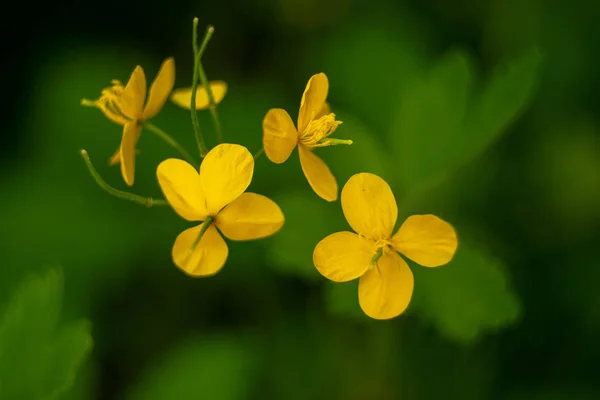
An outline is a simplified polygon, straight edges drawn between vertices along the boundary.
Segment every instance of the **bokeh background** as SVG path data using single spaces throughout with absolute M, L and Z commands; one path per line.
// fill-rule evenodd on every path
M 141 2 L 108 0 L 101 3 L 67 1 L 42 4 L 16 3 L 1 28 L 4 39 L 0 219 L 0 398 L 5 399 L 440 399 L 600 399 L 597 367 L 600 354 L 599 240 L 600 236 L 600 77 L 599 73 L 600 3 L 592 1 L 491 0 L 421 1 L 301 0 Z M 312 74 L 325 71 L 330 81 L 329 102 L 343 124 L 335 136 L 354 140 L 354 145 L 319 150 L 342 185 L 354 173 L 368 171 L 384 177 L 394 190 L 399 207 L 399 222 L 413 213 L 433 213 L 454 224 L 460 238 L 459 252 L 449 265 L 429 270 L 410 263 L 415 275 L 415 291 L 408 312 L 390 321 L 369 321 L 358 307 L 356 283 L 332 284 L 318 274 L 311 262 L 312 249 L 323 236 L 347 228 L 339 203 L 324 203 L 309 189 L 295 154 L 282 166 L 259 157 L 250 189 L 277 200 L 287 217 L 283 231 L 266 240 L 230 244 L 229 261 L 218 275 L 205 279 L 190 279 L 173 265 L 169 255 L 176 235 L 190 225 L 167 207 L 146 208 L 107 195 L 92 180 L 78 152 L 85 147 L 101 175 L 115 188 L 126 189 L 118 170 L 105 162 L 118 146 L 121 131 L 96 110 L 79 106 L 80 98 L 96 98 L 112 78 L 126 81 L 136 64 L 142 65 L 150 82 L 164 58 L 174 55 L 177 67 L 176 87 L 190 86 L 192 73 L 192 17 L 217 28 L 203 59 L 209 79 L 227 80 L 230 88 L 219 109 L 226 141 L 243 144 L 255 153 L 261 146 L 261 121 L 269 108 L 285 108 L 295 118 L 304 86 Z M 162 159 L 178 155 L 147 131 L 140 140 L 134 193 L 161 198 L 154 170 Z M 169 103 L 153 122 L 195 151 L 189 113 Z M 209 145 L 216 144 L 208 112 L 201 112 L 201 124 Z

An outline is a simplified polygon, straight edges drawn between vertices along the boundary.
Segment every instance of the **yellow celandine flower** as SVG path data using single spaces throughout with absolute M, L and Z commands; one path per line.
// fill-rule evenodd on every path
M 186 109 L 191 109 L 191 102 L 192 88 L 188 87 L 174 90 L 171 96 L 171 101 L 175 104 Z M 223 81 L 210 81 L 209 84 L 213 97 L 215 105 L 219 104 L 224 97 L 227 91 L 227 84 Z M 210 103 L 207 90 L 202 85 L 198 85 L 196 92 L 196 110 L 202 110 L 210 108 Z
M 396 233 L 392 235 L 398 212 L 396 201 L 388 184 L 379 176 L 368 173 L 360 173 L 351 177 L 342 189 L 341 200 L 342 208 L 347 221 L 356 233 L 345 231 L 331 234 L 319 242 L 313 251 L 313 262 L 318 271 L 327 278 L 336 282 L 346 282 L 360 277 L 358 293 L 360 306 L 367 315 L 375 319 L 388 319 L 398 316 L 407 308 L 412 295 L 414 283 L 413 275 L 407 264 L 398 253 L 425 267 L 436 267 L 446 264 L 453 258 L 458 244 L 455 230 L 448 223 L 433 215 L 414 215 L 407 218 Z
M 112 86 L 103 90 L 100 98 L 94 101 L 83 99 L 81 104 L 99 108 L 108 119 L 124 127 L 120 147 L 108 162 L 112 165 L 120 163 L 122 176 L 128 187 L 134 184 L 136 146 L 140 136 L 143 122 L 152 118 L 160 112 L 173 88 L 175 79 L 175 64 L 173 58 L 167 58 L 162 64 L 158 73 L 152 84 L 147 99 L 146 94 L 147 89 L 146 78 L 142 67 L 137 65 L 125 86 L 118 80 L 112 80 Z
M 267 197 L 253 193 L 245 192 L 252 179 L 254 168 L 254 158 L 245 147 L 235 144 L 221 144 L 210 150 L 202 162 L 199 172 L 187 162 L 177 159 L 168 159 L 160 163 L 157 169 L 158 182 L 168 202 L 180 216 L 189 221 L 204 221 L 201 225 L 185 230 L 176 238 L 172 251 L 172 257 L 175 264 L 189 276 L 202 277 L 214 275 L 223 267 L 228 256 L 228 246 L 217 230 L 226 237 L 235 241 L 243 241 L 264 238 L 277 232 L 284 223 L 284 216 L 278 205 Z
M 351 140 L 333 139 L 329 137 L 342 122 L 335 120 L 335 114 L 331 112 L 326 102 L 329 86 L 328 79 L 324 73 L 319 73 L 311 77 L 306 87 L 302 97 L 297 124 L 297 129 L 288 113 L 282 109 L 270 109 L 263 121 L 263 145 L 266 156 L 274 163 L 281 164 L 287 160 L 296 146 L 298 147 L 299 156 L 302 169 L 310 185 L 317 195 L 328 201 L 337 201 L 338 189 L 337 181 L 325 163 L 312 151 L 316 147 L 322 147 L 340 144 L 352 144 Z

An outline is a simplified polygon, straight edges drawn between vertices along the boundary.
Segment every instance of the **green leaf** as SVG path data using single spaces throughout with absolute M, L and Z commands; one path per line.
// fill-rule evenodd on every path
M 360 307 L 358 297 L 358 278 L 356 280 L 344 283 L 328 282 L 325 288 L 325 299 L 327 308 L 330 313 L 341 317 L 360 322 L 366 322 L 370 321 L 369 317 L 364 313 Z
M 79 367 L 92 348 L 92 339 L 90 333 L 90 324 L 86 321 L 79 321 L 64 325 L 59 325 L 62 289 L 62 272 L 58 269 L 52 269 L 45 276 L 32 278 L 21 286 L 12 298 L 4 314 L 0 320 L 0 398 L 25 400 L 32 399 L 54 399 L 72 385 Z
M 191 340 L 182 344 L 168 355 L 165 360 L 157 364 L 146 373 L 140 384 L 127 398 L 134 400 L 208 399 L 215 400 L 249 399 L 249 393 L 256 378 L 255 373 L 257 369 L 256 356 L 249 344 L 238 340 L 216 336 L 209 339 L 201 339 Z
M 521 309 L 519 301 L 511 287 L 505 266 L 488 252 L 463 239 L 453 260 L 448 265 L 437 268 L 424 268 L 413 264 L 411 268 L 415 276 L 415 289 L 410 307 L 419 316 L 433 324 L 445 335 L 453 339 L 463 342 L 474 340 L 481 334 L 499 329 L 516 321 L 520 315 Z
M 375 135 L 372 130 L 368 127 L 354 115 L 344 109 L 332 104 L 332 110 L 343 123 L 331 137 L 342 139 L 349 139 L 353 141 L 352 145 L 341 145 L 319 149 L 315 152 L 326 161 L 337 180 L 340 191 L 351 176 L 361 172 L 369 172 L 380 176 L 389 181 L 395 176 L 392 172 L 394 163 L 391 158 L 391 153 L 384 146 L 380 138 Z
M 471 63 L 467 55 L 460 52 L 452 52 L 431 69 L 425 78 L 417 80 L 400 96 L 397 117 L 391 131 L 392 147 L 398 159 L 397 172 L 407 191 L 412 191 L 438 183 L 463 164 L 471 161 L 484 152 L 525 108 L 534 92 L 540 58 L 537 52 L 531 52 L 496 70 L 481 93 L 472 94 L 473 78 Z
M 425 78 L 414 81 L 411 87 L 401 97 L 397 119 L 392 129 L 392 146 L 398 157 L 398 172 L 406 188 L 416 188 L 424 182 L 437 178 L 455 159 L 456 149 L 464 140 L 460 135 L 473 80 L 470 62 L 464 54 L 456 52 L 448 55 L 435 66 Z
M 541 60 L 541 56 L 537 50 L 533 50 L 518 58 L 497 68 L 492 75 L 483 91 L 472 100 L 467 120 L 465 122 L 465 131 L 467 142 L 467 158 L 474 158 L 486 150 L 526 108 L 535 93 Z
M 297 190 L 274 198 L 284 213 L 286 220 L 284 228 L 270 239 L 271 245 L 267 247 L 266 254 L 268 264 L 278 271 L 311 281 L 324 279 L 315 268 L 312 259 L 314 249 L 318 242 L 332 233 L 341 230 L 340 224 L 343 228 L 343 218 L 338 202 L 328 203 L 312 192 Z

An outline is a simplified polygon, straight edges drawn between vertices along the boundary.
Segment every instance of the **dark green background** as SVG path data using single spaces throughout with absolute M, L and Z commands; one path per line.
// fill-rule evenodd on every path
M 599 99 L 600 4 L 594 1 L 488 0 L 426 1 L 286 0 L 190 2 L 110 1 L 99 3 L 64 2 L 35 6 L 22 3 L 6 16 L 18 28 L 1 27 L 6 48 L 3 59 L 3 143 L 0 150 L 2 236 L 0 242 L 0 304 L 5 305 L 22 280 L 60 264 L 64 275 L 63 321 L 88 318 L 95 346 L 63 399 L 450 399 L 598 399 L 599 315 L 600 162 Z M 96 98 L 111 79 L 126 80 L 136 64 L 142 65 L 150 82 L 164 57 L 176 57 L 176 87 L 190 86 L 192 73 L 191 24 L 193 16 L 217 28 L 203 59 L 209 79 L 227 80 L 230 89 L 219 108 L 226 141 L 243 144 L 253 153 L 261 147 L 261 121 L 269 108 L 286 108 L 295 120 L 303 88 L 311 74 L 324 71 L 330 79 L 329 103 L 343 122 L 335 136 L 355 140 L 353 145 L 320 150 L 342 186 L 354 172 L 378 173 L 392 184 L 400 208 L 399 221 L 413 213 L 434 213 L 454 224 L 461 242 L 456 258 L 447 266 L 430 270 L 411 264 L 415 277 L 414 299 L 405 315 L 387 322 L 367 320 L 359 311 L 355 284 L 332 285 L 319 275 L 310 261 L 313 246 L 326 235 L 346 228 L 339 202 L 325 203 L 309 189 L 295 154 L 283 166 L 258 158 L 251 190 L 276 199 L 286 215 L 286 224 L 278 235 L 258 242 L 229 243 L 230 257 L 218 276 L 195 280 L 184 275 L 171 263 L 170 250 L 177 233 L 190 226 L 167 207 L 146 209 L 102 193 L 90 177 L 77 150 L 86 148 L 100 173 L 113 186 L 125 190 L 118 168 L 105 164 L 119 144 L 120 128 L 106 120 L 99 111 L 79 106 L 80 98 Z M 134 193 L 161 197 L 154 170 L 162 159 L 178 155 L 147 131 L 140 142 Z M 189 113 L 168 103 L 153 122 L 195 151 Z M 462 128 L 461 105 L 467 104 L 467 115 L 485 103 L 486 82 L 496 82 L 496 100 L 468 130 Z M 216 144 L 208 112 L 201 112 L 200 121 L 209 145 Z M 508 66 L 512 79 L 494 81 L 497 67 Z M 37 356 L 29 354 L 23 365 L 36 364 Z

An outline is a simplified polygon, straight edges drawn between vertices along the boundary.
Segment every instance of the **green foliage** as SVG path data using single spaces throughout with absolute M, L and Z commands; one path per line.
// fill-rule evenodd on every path
M 341 283 L 327 282 L 325 290 L 325 298 L 328 311 L 333 315 L 337 315 L 341 317 L 361 322 L 366 322 L 370 320 L 362 310 L 359 303 L 358 296 L 358 285 L 359 279 L 349 282 Z
M 281 208 L 286 218 L 285 227 L 270 239 L 272 245 L 267 248 L 267 260 L 270 265 L 283 273 L 301 277 L 308 280 L 318 280 L 322 277 L 313 265 L 312 256 L 314 248 L 319 241 L 331 233 L 332 220 L 335 220 L 336 214 L 340 211 L 335 209 L 337 204 L 328 204 L 312 193 L 301 192 L 296 191 L 279 196 L 274 199 Z
M 415 80 L 410 88 L 400 97 L 396 119 L 392 126 L 391 133 L 392 146 L 398 161 L 397 170 L 405 189 L 409 193 L 435 183 L 484 152 L 525 107 L 532 96 L 539 63 L 539 54 L 534 51 L 496 70 L 483 90 L 471 95 L 474 78 L 470 61 L 466 55 L 460 52 L 453 52 L 447 55 L 432 68 L 424 78 Z
M 20 287 L 13 296 L 0 321 L 0 398 L 8 400 L 48 400 L 53 399 L 66 390 L 73 384 L 76 374 L 81 364 L 92 348 L 92 342 L 89 321 L 78 321 L 63 325 L 59 323 L 62 291 L 62 274 L 59 269 L 52 269 L 43 276 L 31 278 Z
M 208 399 L 221 400 L 246 399 L 255 380 L 256 364 L 256 355 L 249 343 L 221 336 L 217 336 L 186 341 L 167 355 L 165 359 L 153 367 L 146 373 L 138 387 L 127 397 L 132 400 Z
M 506 268 L 501 262 L 477 245 L 461 238 L 456 256 L 448 265 L 436 268 L 425 268 L 412 264 L 411 268 L 415 276 L 415 289 L 409 312 L 415 312 L 421 318 L 433 324 L 443 334 L 453 339 L 463 342 L 470 342 L 484 332 L 496 330 L 517 320 L 521 311 L 519 302 L 509 284 Z

